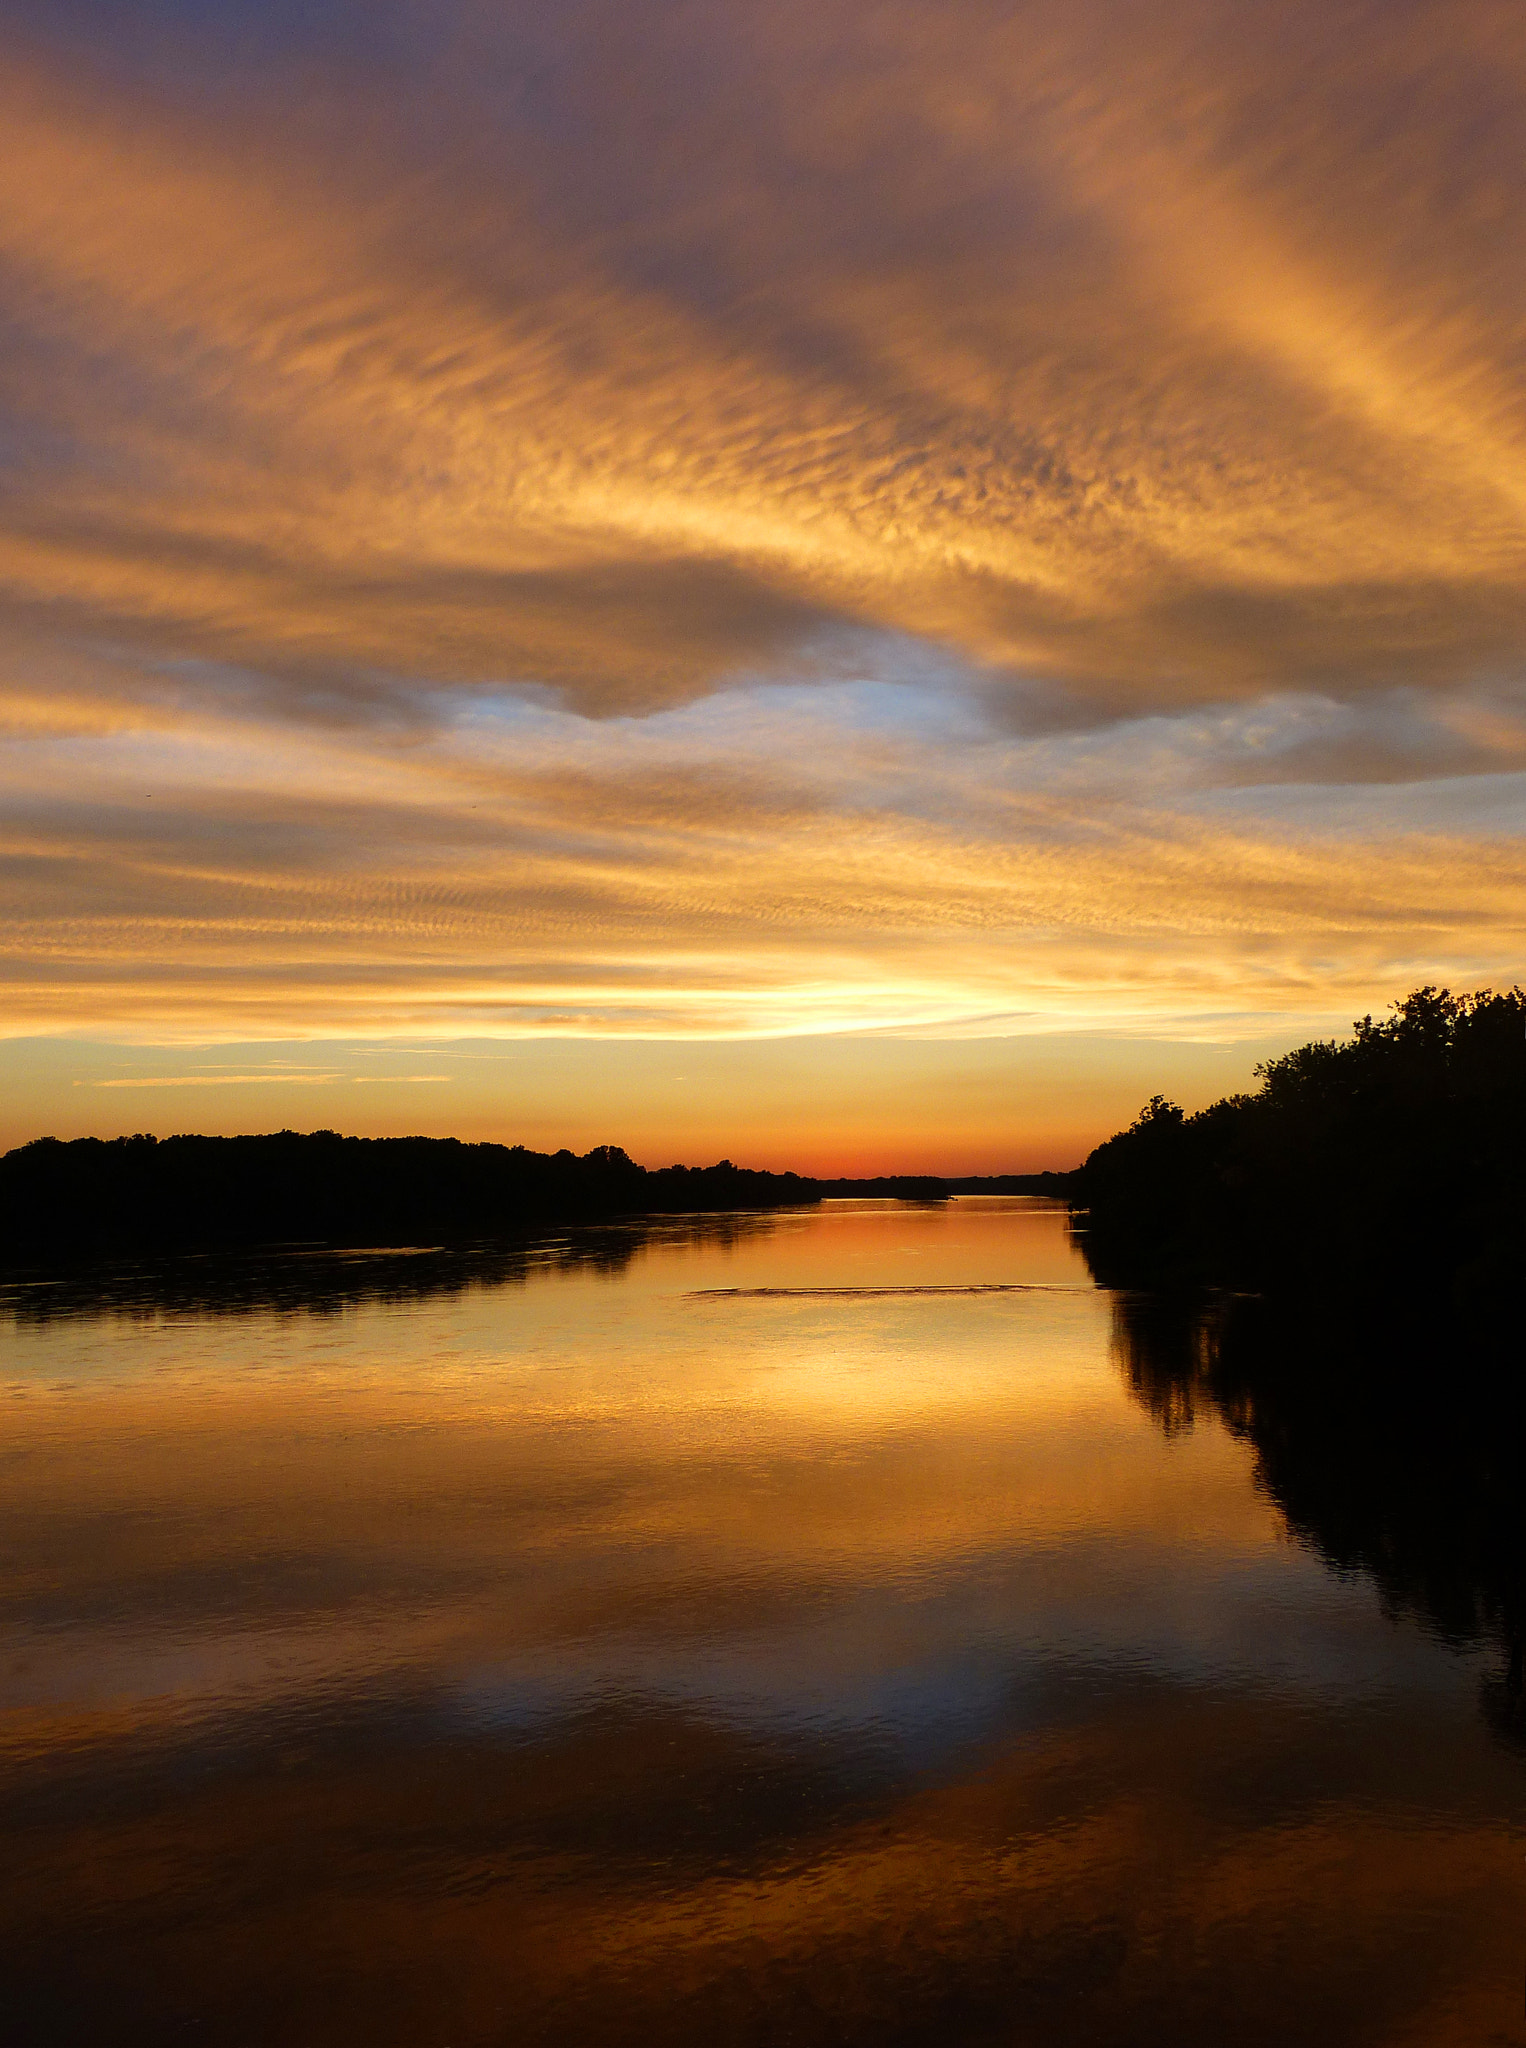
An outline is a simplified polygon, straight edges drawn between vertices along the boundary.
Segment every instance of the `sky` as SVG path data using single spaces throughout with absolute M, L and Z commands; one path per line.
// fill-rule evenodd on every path
M 1526 972 L 1526 266 L 1521 263 L 1526 14 L 1511 0 L 288 0 L 0 0 L 0 1142 L 144 1129 L 413 1131 L 828 1171 L 1068 1167 L 1159 1089 L 1192 1107 L 1251 1082 L 1255 1063 L 1430 982 L 1508 987 Z

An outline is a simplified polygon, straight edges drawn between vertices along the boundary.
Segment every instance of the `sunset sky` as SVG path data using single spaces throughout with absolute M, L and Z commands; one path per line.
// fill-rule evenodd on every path
M 4 798 L 0 1141 L 151 1129 L 417 1131 L 813 1170 L 1067 1167 L 1158 1088 L 1193 1106 L 1250 1080 L 1255 1062 L 1432 980 L 1468 988 L 1526 978 L 1526 13 L 1517 0 L 424 0 L 0 0 L 0 579 Z

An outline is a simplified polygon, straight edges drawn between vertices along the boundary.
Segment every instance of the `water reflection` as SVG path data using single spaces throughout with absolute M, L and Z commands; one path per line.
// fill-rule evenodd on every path
M 412 1292 L 377 1274 L 315 1316 L 280 1291 L 216 1315 L 173 1293 L 12 1322 L 0 1352 L 6 1431 L 0 1480 L 0 1945 L 21 2040 L 326 2044 L 925 2043 L 1454 2043 L 1516 2039 L 1526 1807 L 1519 1764 L 1478 1722 L 1479 1657 L 1382 1610 L 1362 1574 L 1333 1575 L 1287 1528 L 1204 1377 L 1143 1348 L 1139 1379 L 1196 1426 L 1162 1433 L 1109 1355 L 1110 1301 L 1090 1287 L 1059 1212 L 1039 1202 L 859 1206 L 625 1240 L 628 1259 L 579 1236 L 489 1283 Z
M 0 1280 L 0 1315 L 24 1324 L 109 1315 L 236 1316 L 265 1312 L 327 1316 L 368 1303 L 396 1304 L 490 1288 L 522 1286 L 532 1277 L 581 1272 L 620 1276 L 648 1249 L 659 1246 L 728 1248 L 775 1227 L 769 1213 L 723 1213 L 635 1218 L 583 1226 L 568 1232 L 443 1245 L 342 1248 L 325 1245 L 264 1246 L 251 1253 L 187 1254 L 155 1260 L 93 1261 L 74 1270 L 52 1270 Z
M 1312 1312 L 1276 1311 L 1259 1301 L 1233 1299 L 1206 1305 L 1120 1294 L 1114 1304 L 1114 1345 L 1133 1393 L 1169 1434 L 1188 1429 L 1206 1410 L 1254 1448 L 1256 1476 L 1296 1532 L 1336 1571 L 1366 1573 L 1393 1607 L 1417 1616 L 1449 1643 L 1495 1642 L 1502 1651 L 1502 1669 L 1483 1683 L 1485 1710 L 1499 1732 L 1526 1739 L 1522 1650 L 1526 1643 L 1526 1394 L 1516 1361 L 1479 1353 L 1468 1340 L 1427 1329 L 1365 1345 L 1347 1329 L 1330 1330 Z

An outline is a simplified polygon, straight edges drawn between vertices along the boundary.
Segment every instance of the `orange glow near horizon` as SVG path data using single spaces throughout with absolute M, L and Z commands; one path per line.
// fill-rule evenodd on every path
M 771 1041 L 557 1039 L 402 1045 L 358 1042 L 176 1048 L 19 1041 L 0 1045 L 0 1150 L 44 1133 L 64 1138 L 192 1131 L 229 1135 L 286 1128 L 384 1136 L 417 1134 L 527 1145 L 542 1152 L 616 1142 L 648 1168 L 729 1158 L 746 1166 L 829 1176 L 895 1173 L 986 1174 L 1069 1169 L 1159 1090 L 1193 1107 L 1251 1084 L 1254 1061 L 1283 1050 L 1283 1041 L 1182 1043 L 1167 1039 L 1068 1035 L 994 1038 L 804 1037 Z

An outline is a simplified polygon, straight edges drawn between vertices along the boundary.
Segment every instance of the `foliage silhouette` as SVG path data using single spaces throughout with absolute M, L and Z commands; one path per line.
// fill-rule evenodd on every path
M 1457 995 L 1425 986 L 1407 997 L 1384 1022 L 1358 1021 L 1351 1042 L 1309 1044 L 1258 1069 L 1262 1086 L 1253 1094 L 1230 1097 L 1191 1117 L 1157 1095 L 1132 1126 L 1095 1149 L 1075 1179 L 1070 1199 L 1087 1210 L 1083 1242 L 1094 1274 L 1106 1285 L 1161 1288 L 1200 1285 L 1347 1302 L 1366 1316 L 1381 1311 L 1400 1321 L 1458 1314 L 1484 1328 L 1511 1317 L 1526 1241 L 1526 993 Z
M 630 1215 L 717 1211 L 808 1203 L 817 1199 L 816 1186 L 796 1175 L 753 1172 L 724 1161 L 710 1168 L 645 1170 L 615 1146 L 601 1146 L 582 1156 L 430 1138 L 368 1139 L 286 1131 L 268 1136 L 37 1140 L 0 1157 L 0 1266 L 134 1252 L 300 1243 L 404 1245 L 522 1233 L 560 1222 Z

